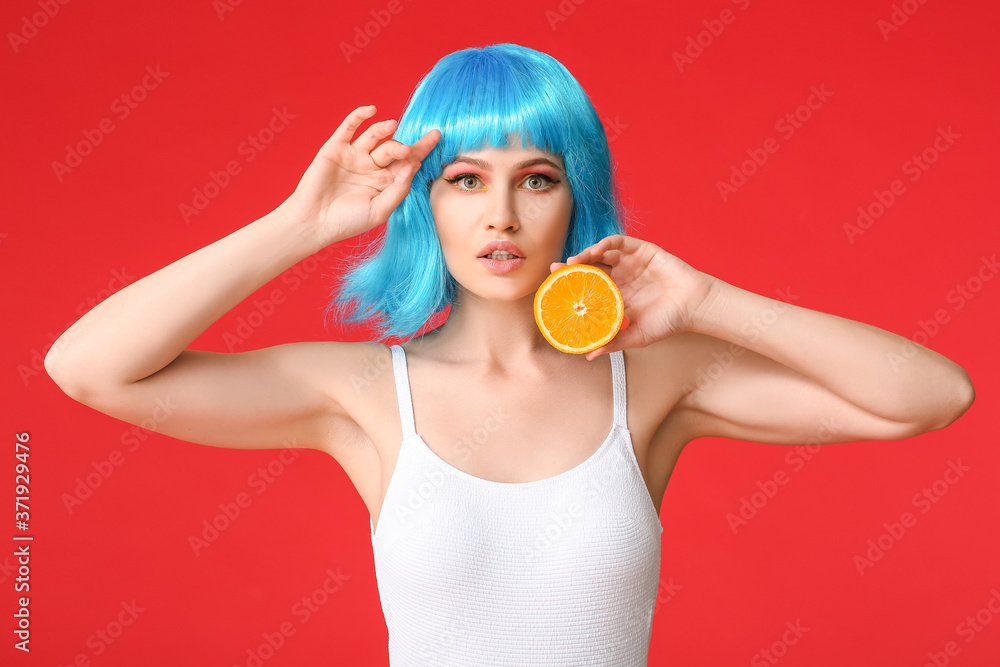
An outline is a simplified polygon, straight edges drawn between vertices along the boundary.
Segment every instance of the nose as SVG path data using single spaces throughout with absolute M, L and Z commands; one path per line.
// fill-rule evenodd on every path
M 487 195 L 488 200 L 487 209 L 484 213 L 484 219 L 485 225 L 488 229 L 502 231 L 510 230 L 515 231 L 519 228 L 520 223 L 515 204 L 515 189 L 501 186 L 492 188 Z

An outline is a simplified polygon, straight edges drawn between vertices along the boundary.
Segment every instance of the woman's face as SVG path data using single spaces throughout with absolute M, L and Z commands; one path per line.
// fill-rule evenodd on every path
M 561 259 L 568 232 L 572 205 L 572 194 L 561 157 L 533 147 L 521 148 L 516 135 L 505 149 L 489 148 L 460 154 L 431 185 L 430 204 L 448 270 L 458 283 L 467 290 L 485 299 L 517 299 L 533 293 L 550 273 L 549 265 Z M 498 241 L 509 254 L 497 254 L 493 260 L 485 255 Z

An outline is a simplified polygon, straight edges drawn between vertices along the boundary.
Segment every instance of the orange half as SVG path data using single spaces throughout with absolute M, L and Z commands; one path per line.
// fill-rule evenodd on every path
M 618 288 L 607 273 L 597 267 L 586 264 L 574 264 L 561 267 L 549 275 L 536 291 L 534 302 L 534 316 L 541 333 L 556 349 L 566 353 L 583 354 L 605 345 L 613 339 L 622 325 L 624 314 L 624 303 Z

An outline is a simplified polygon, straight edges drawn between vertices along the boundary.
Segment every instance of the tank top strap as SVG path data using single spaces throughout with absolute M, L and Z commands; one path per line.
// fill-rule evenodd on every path
M 609 354 L 612 366 L 613 386 L 614 416 L 614 424 L 622 427 L 627 430 L 627 409 L 626 386 L 626 377 L 624 360 L 622 349 Z
M 394 344 L 391 348 L 397 399 L 403 436 L 404 440 L 415 435 L 415 424 L 406 363 L 405 353 L 402 347 Z
M 406 363 L 405 353 L 401 346 L 395 345 L 390 347 L 392 354 L 393 368 L 403 439 L 415 436 L 415 424 Z M 627 412 L 626 375 L 622 350 L 609 353 L 612 369 L 614 413 L 614 424 L 618 425 L 627 430 Z

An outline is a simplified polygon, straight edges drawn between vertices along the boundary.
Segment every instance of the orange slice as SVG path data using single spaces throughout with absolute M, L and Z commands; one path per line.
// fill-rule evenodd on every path
M 573 264 L 561 267 L 552 273 L 545 279 L 536 292 L 534 300 L 534 316 L 541 333 L 556 349 L 566 353 L 581 354 L 594 350 L 610 342 L 615 336 L 623 323 L 624 303 L 618 288 L 607 273 L 597 267 L 586 264 Z

